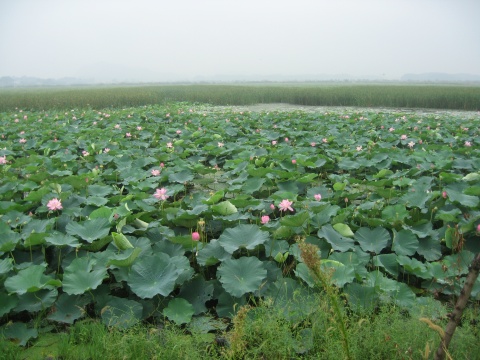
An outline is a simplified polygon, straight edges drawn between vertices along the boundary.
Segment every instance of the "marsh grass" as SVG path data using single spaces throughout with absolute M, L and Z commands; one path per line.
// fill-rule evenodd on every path
M 214 105 L 249 105 L 263 103 L 287 103 L 296 105 L 413 108 L 471 110 L 480 110 L 480 86 L 457 85 L 383 84 L 268 84 L 242 85 L 209 84 L 191 84 L 187 85 L 104 86 L 90 87 L 0 89 L 0 111 L 16 110 L 16 108 L 33 110 L 82 108 L 89 107 L 94 109 L 114 107 L 124 107 L 171 103 L 181 101 L 208 103 Z

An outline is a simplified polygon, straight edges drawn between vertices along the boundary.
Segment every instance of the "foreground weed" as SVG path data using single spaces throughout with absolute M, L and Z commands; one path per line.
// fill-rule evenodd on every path
M 330 303 L 335 316 L 335 322 L 342 335 L 343 348 L 347 359 L 352 359 L 349 348 L 349 342 L 345 318 L 337 288 L 331 284 L 330 276 L 320 269 L 320 258 L 318 255 L 318 249 L 315 245 L 306 243 L 302 238 L 299 242 L 299 247 L 301 251 L 301 256 L 313 275 L 319 286 L 324 289 Z

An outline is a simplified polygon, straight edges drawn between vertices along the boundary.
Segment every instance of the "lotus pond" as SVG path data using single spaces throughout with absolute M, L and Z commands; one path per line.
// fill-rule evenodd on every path
M 300 255 L 299 241 L 318 245 L 323 270 L 330 273 L 332 282 L 341 290 L 347 307 L 353 312 L 387 303 L 430 318 L 446 316 L 443 305 L 459 293 L 471 261 L 480 250 L 480 136 L 478 128 L 480 115 L 420 114 L 373 110 L 332 112 L 276 111 L 251 112 L 183 103 L 105 110 L 34 111 L 20 110 L 0 114 L 0 334 L 23 345 L 35 338 L 39 330 L 34 321 L 40 313 L 49 323 L 69 325 L 85 317 L 96 317 L 109 327 L 125 329 L 146 321 L 169 322 L 205 332 L 225 329 L 231 316 L 243 305 L 255 303 L 258 299 L 270 299 L 275 305 L 299 316 L 310 311 L 308 306 L 291 306 L 299 296 L 305 300 L 318 289 Z M 471 301 L 480 301 L 480 279 L 472 290 Z

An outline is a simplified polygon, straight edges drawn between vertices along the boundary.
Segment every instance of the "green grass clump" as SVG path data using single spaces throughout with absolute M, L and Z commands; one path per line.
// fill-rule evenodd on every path
M 334 319 L 334 314 L 325 296 L 321 294 L 314 298 L 297 299 L 294 305 L 269 299 L 263 300 L 255 306 L 242 307 L 232 321 L 233 327 L 224 333 L 192 333 L 181 327 L 168 323 L 157 326 L 143 324 L 124 330 L 107 327 L 99 321 L 88 319 L 77 322 L 68 329 L 42 335 L 31 346 L 24 349 L 13 343 L 0 339 L 0 360 L 23 359 L 61 359 L 65 360 L 102 359 L 275 359 L 341 359 L 344 351 L 343 336 Z M 385 305 L 360 313 L 349 313 L 346 320 L 351 359 L 431 359 L 440 341 L 439 336 L 416 316 L 393 305 Z M 454 359 L 478 360 L 480 356 L 474 351 L 480 339 L 480 332 L 474 321 L 478 316 L 473 307 L 466 314 L 449 347 L 449 354 Z M 434 323 L 443 328 L 447 319 L 433 319 Z M 304 299 L 304 310 L 298 308 Z

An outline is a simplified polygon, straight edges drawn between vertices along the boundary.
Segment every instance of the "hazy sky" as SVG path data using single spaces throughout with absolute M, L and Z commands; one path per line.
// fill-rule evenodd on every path
M 156 0 L 0 0 L 0 76 L 34 76 L 38 77 L 99 76 L 99 71 L 119 77 L 167 77 L 192 78 L 196 76 L 233 75 L 255 75 L 350 74 L 356 76 L 383 76 L 388 79 L 398 78 L 405 73 L 435 72 L 480 74 L 480 0 Z

